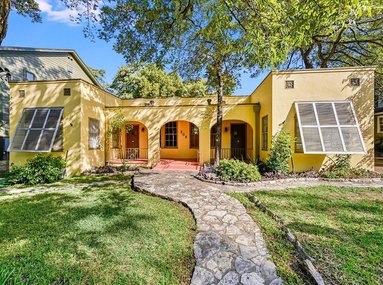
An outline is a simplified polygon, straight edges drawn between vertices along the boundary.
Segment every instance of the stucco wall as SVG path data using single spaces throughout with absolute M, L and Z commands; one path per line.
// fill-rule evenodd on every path
M 273 72 L 272 78 L 273 82 L 272 127 L 271 127 L 273 135 L 283 127 L 294 136 L 295 114 L 294 101 L 352 100 L 354 106 L 357 118 L 359 122 L 367 152 L 367 155 L 352 155 L 352 165 L 368 169 L 373 170 L 374 166 L 374 78 L 373 69 L 364 68 L 359 70 L 343 68 L 344 69 L 333 69 L 293 71 L 289 72 Z M 312 154 L 294 153 L 293 158 L 294 170 L 299 172 L 311 169 L 311 168 L 318 169 L 325 165 L 332 156 L 328 156 L 319 154 Z M 355 77 L 360 78 L 360 87 L 354 87 L 350 85 L 350 79 Z M 294 89 L 285 89 L 285 80 L 294 80 Z

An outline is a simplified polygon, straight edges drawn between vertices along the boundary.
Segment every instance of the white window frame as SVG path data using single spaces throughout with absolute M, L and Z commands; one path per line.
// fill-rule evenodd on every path
M 57 133 L 62 117 L 63 111 L 63 107 L 56 107 L 50 108 L 25 108 L 24 109 L 18 123 L 13 137 L 8 149 L 9 152 L 40 152 L 38 153 L 47 152 L 51 152 Z M 35 150 L 24 150 L 25 144 L 31 130 L 39 130 L 41 131 L 36 145 Z M 40 143 L 42 137 L 45 130 L 49 130 L 54 131 L 51 143 L 47 150 L 39 150 L 37 149 Z M 42 109 L 48 109 L 48 112 L 45 118 L 44 122 L 43 127 L 39 128 L 31 128 L 34 121 L 35 116 L 38 110 Z M 20 149 L 13 149 L 13 143 L 18 129 L 23 129 L 27 131 Z M 60 110 L 60 114 L 55 127 L 53 128 L 46 128 L 46 124 L 50 114 L 51 110 L 56 110 L 58 109 Z M 20 127 L 21 121 L 24 115 L 27 110 L 34 110 L 32 118 L 29 124 L 28 128 Z
M 367 154 L 366 149 L 364 141 L 357 118 L 352 101 L 348 100 L 335 100 L 331 101 L 295 101 L 295 109 L 299 125 L 300 134 L 303 147 L 303 153 L 308 154 Z M 327 127 L 338 128 L 339 133 L 342 145 L 343 151 L 326 151 L 324 145 L 321 129 Z M 357 128 L 359 136 L 361 140 L 363 151 L 357 152 L 353 151 L 351 152 L 346 150 L 343 134 L 341 130 L 342 127 L 347 128 L 352 127 Z M 317 112 L 316 105 L 316 104 L 320 103 L 331 103 L 334 113 L 336 119 L 337 125 L 321 125 L 319 119 Z M 323 151 L 307 151 L 306 148 L 305 139 L 303 133 L 303 127 L 312 128 L 317 128 L 319 135 L 322 148 Z M 352 114 L 356 124 L 350 125 L 339 125 L 338 115 L 335 107 L 335 103 L 349 103 L 351 107 Z M 314 115 L 317 125 L 308 125 L 302 126 L 300 115 L 298 107 L 299 104 L 313 104 Z
M 377 133 L 383 133 L 383 129 L 381 128 L 380 119 L 383 119 L 383 115 L 378 115 L 377 118 Z

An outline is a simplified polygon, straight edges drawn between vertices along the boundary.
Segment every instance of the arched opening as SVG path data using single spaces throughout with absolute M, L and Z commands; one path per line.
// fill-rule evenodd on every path
M 110 163 L 121 163 L 125 162 L 133 164 L 146 164 L 148 159 L 148 130 L 146 126 L 142 123 L 137 121 L 130 121 L 124 126 L 111 134 L 110 153 Z
M 184 169 L 181 167 L 189 167 L 191 166 L 195 168 L 199 165 L 199 128 L 192 122 L 181 120 L 176 121 L 171 121 L 164 124 L 160 129 L 160 162 L 156 167 L 171 169 L 179 167 L 179 169 Z
M 254 159 L 253 142 L 253 130 L 251 126 L 247 123 L 243 121 L 239 120 L 223 120 L 221 134 L 222 132 L 222 138 L 221 159 L 236 159 L 246 161 L 250 161 Z M 214 161 L 215 157 L 216 136 L 217 128 L 216 124 L 211 127 L 210 132 L 210 155 L 211 161 Z

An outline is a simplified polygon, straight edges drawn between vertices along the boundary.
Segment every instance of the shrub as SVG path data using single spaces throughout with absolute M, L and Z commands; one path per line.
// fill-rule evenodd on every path
M 259 181 L 261 178 L 261 176 L 256 165 L 250 164 L 237 160 L 222 160 L 218 168 L 218 174 L 223 181 L 249 182 Z
M 322 177 L 327 178 L 349 178 L 351 173 L 351 155 L 336 155 L 334 160 L 332 164 L 325 169 L 322 173 Z
M 278 173 L 289 173 L 289 161 L 292 156 L 292 152 L 291 148 L 292 140 L 291 135 L 282 130 L 273 136 L 271 149 L 270 150 L 270 155 L 267 161 L 267 165 L 269 169 L 273 172 Z
M 65 161 L 60 157 L 54 157 L 51 155 L 45 155 L 39 154 L 34 157 L 26 162 L 25 166 L 13 166 L 7 176 L 7 182 L 10 184 L 22 184 L 33 185 L 45 183 L 51 183 L 59 180 L 63 178 L 63 172 L 65 168 Z

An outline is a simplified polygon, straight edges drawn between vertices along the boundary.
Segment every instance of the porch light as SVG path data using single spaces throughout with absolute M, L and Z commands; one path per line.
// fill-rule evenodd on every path
M 228 132 L 228 127 L 225 127 L 224 130 L 224 132 Z
M 141 130 L 143 132 L 145 132 L 145 128 L 143 126 Z

